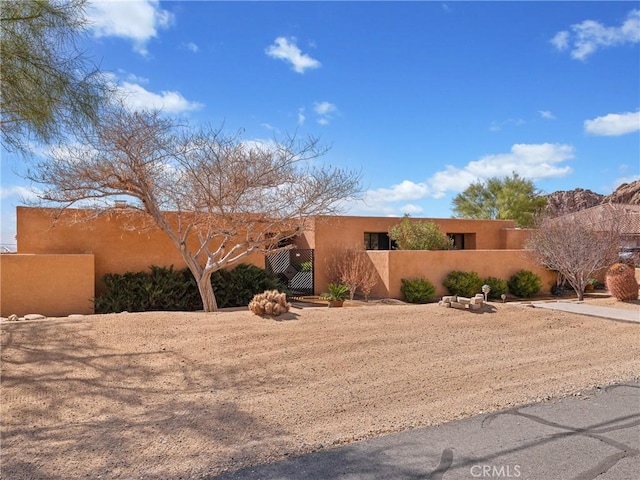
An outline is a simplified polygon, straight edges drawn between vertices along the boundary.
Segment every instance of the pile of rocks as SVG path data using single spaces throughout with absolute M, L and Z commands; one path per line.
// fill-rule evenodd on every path
M 439 305 L 444 307 L 451 308 L 463 309 L 478 310 L 484 305 L 484 294 L 476 294 L 474 297 L 470 298 L 459 296 L 443 296 L 442 300 L 439 303 Z

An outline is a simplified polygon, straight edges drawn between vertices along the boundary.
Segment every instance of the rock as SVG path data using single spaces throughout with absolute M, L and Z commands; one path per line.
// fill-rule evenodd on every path
M 457 299 L 457 302 L 464 305 L 467 305 L 471 303 L 471 299 L 470 298 L 462 297 L 459 296 Z
M 46 317 L 46 316 L 39 314 L 28 314 L 24 316 L 25 321 L 26 320 L 38 320 L 45 319 Z
M 553 217 L 575 212 L 589 208 L 601 204 L 605 198 L 605 196 L 591 191 L 587 189 L 578 188 L 570 191 L 556 191 L 546 196 L 547 200 L 547 205 L 545 208 L 545 213 Z
M 451 306 L 451 302 L 447 302 L 441 301 L 440 300 L 439 305 L 444 307 L 446 308 L 450 308 Z
M 605 197 L 602 203 L 618 203 L 640 205 L 640 180 L 633 181 L 635 182 L 621 184 L 612 194 Z
M 546 196 L 547 202 L 545 209 L 545 213 L 555 217 L 561 215 L 575 212 L 596 206 L 601 204 L 614 203 L 640 205 L 640 179 L 630 183 L 624 183 L 617 187 L 615 191 L 609 195 L 605 196 L 591 191 L 580 188 L 568 191 L 556 191 Z
M 478 310 L 482 308 L 483 304 L 481 303 L 473 303 L 469 305 L 469 308 L 472 310 Z
M 466 309 L 466 305 L 463 304 L 458 302 L 451 302 L 450 305 L 452 308 L 461 309 Z
M 8 321 L 19 321 L 19 317 L 15 314 L 12 314 L 8 317 Z
M 80 319 L 84 318 L 84 315 L 80 314 L 72 314 L 67 316 L 69 317 L 67 318 L 72 319 Z
M 442 298 L 442 302 L 446 302 L 457 301 L 457 300 L 456 296 L 443 296 Z

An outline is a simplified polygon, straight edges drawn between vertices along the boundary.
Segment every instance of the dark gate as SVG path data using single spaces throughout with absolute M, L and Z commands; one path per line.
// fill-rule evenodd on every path
M 314 249 L 290 249 L 266 256 L 266 270 L 271 273 L 279 277 L 289 290 L 293 296 L 314 295 Z

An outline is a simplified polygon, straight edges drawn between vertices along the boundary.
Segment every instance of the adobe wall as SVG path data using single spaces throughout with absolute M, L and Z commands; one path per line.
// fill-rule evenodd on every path
M 52 216 L 55 210 L 42 208 L 17 207 L 17 246 L 19 254 L 93 254 L 95 258 L 95 285 L 96 293 L 101 293 L 104 288 L 100 279 L 107 273 L 121 273 L 147 270 L 150 265 L 167 266 L 173 265 L 177 270 L 186 266 L 178 250 L 164 232 L 156 228 L 146 228 L 141 221 L 132 220 L 131 215 L 115 212 L 85 221 L 81 219 L 87 212 L 83 210 L 67 209 L 58 221 L 54 221 Z M 241 260 L 264 268 L 265 263 L 263 254 L 252 254 Z
M 403 220 L 398 217 L 363 217 L 337 216 L 335 217 L 316 217 L 314 230 L 315 252 L 315 277 L 316 293 L 321 293 L 326 290 L 329 279 L 326 273 L 327 265 L 335 256 L 337 252 L 349 248 L 364 248 L 364 232 L 387 232 Z M 433 219 L 426 218 L 416 218 L 412 221 L 432 221 L 439 226 L 443 233 L 468 233 L 475 234 L 475 245 L 466 245 L 467 248 L 474 248 L 478 250 L 493 249 L 503 249 L 509 235 L 513 239 L 508 241 L 514 245 L 520 240 L 511 233 L 505 233 L 509 229 L 514 229 L 516 222 L 504 220 Z
M 512 249 L 523 249 L 526 242 L 529 238 L 534 229 L 506 228 L 501 230 L 502 236 L 501 249 L 511 250 Z
M 506 280 L 520 269 L 530 270 L 541 277 L 543 285 L 541 292 L 549 292 L 556 281 L 556 274 L 531 262 L 526 258 L 523 250 L 462 250 L 440 251 L 367 251 L 380 276 L 383 280 L 371 294 L 382 297 L 401 298 L 401 278 L 424 277 L 436 286 L 436 296 L 442 296 L 449 293 L 442 284 L 448 273 L 454 270 L 469 271 L 475 271 L 483 278 L 490 276 Z M 387 257 L 387 265 L 384 264 Z M 386 265 L 388 270 L 384 270 Z
M 0 316 L 7 317 L 13 313 L 19 316 L 34 313 L 50 316 L 66 316 L 72 314 L 90 314 L 94 313 L 92 300 L 94 296 L 94 256 L 78 254 L 53 255 L 4 254 L 0 256 Z

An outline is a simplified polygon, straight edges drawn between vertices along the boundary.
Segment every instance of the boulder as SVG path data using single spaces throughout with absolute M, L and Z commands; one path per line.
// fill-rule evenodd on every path
M 39 314 L 28 314 L 24 316 L 25 321 L 26 320 L 38 320 L 45 319 L 46 317 L 46 316 Z

